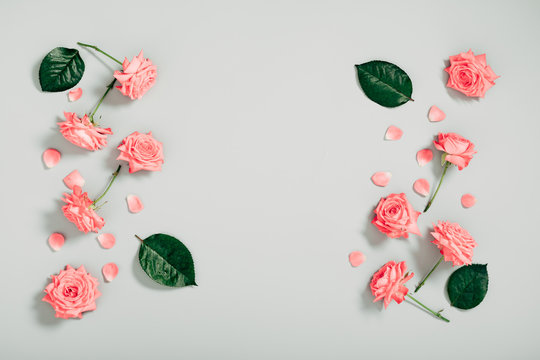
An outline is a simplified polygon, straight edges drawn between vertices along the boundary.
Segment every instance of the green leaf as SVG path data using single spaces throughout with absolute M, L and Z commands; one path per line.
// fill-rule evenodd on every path
M 60 92 L 74 87 L 81 79 L 85 69 L 85 65 L 80 55 L 78 50 L 65 48 L 61 47 L 57 47 L 48 53 L 42 61 L 39 70 L 39 79 L 42 90 L 46 92 Z
M 197 285 L 195 281 L 195 276 L 194 265 L 191 253 L 183 243 L 177 239 L 171 236 L 163 234 L 155 234 L 143 240 L 139 249 L 139 261 L 142 268 L 148 276 L 158 283 L 166 286 L 175 287 L 181 287 L 193 285 Z
M 358 75 L 358 79 L 363 90 L 367 97 L 373 101 L 383 106 L 392 108 L 402 105 L 410 100 L 415 101 L 411 98 L 412 92 L 412 83 L 410 78 L 402 69 L 395 65 L 385 61 L 376 60 L 356 65 Z
M 481 303 L 486 295 L 488 288 L 488 280 L 487 265 L 475 264 L 462 267 L 453 272 L 448 281 L 447 290 L 452 306 L 462 309 L 472 309 Z

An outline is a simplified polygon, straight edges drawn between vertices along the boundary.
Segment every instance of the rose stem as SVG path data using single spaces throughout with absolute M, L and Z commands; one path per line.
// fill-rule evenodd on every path
M 145 241 L 137 235 L 134 235 L 135 237 L 141 241 Z
M 118 60 L 94 45 L 84 44 L 86 43 L 77 42 L 78 45 L 85 47 L 91 48 L 105 55 L 116 62 L 121 65 L 123 65 L 123 63 Z
M 411 295 L 409 294 L 406 295 L 406 296 L 413 300 L 413 301 L 419 305 L 424 309 L 428 311 L 435 316 L 442 320 L 446 322 L 450 322 L 450 320 L 449 320 L 440 314 L 440 312 L 436 312 L 432 310 L 423 304 Z
M 111 90 L 113 86 L 116 81 L 116 78 L 114 78 L 112 82 L 107 86 L 107 89 L 103 95 L 100 99 L 97 105 L 94 110 L 93 110 L 89 116 L 90 120 L 92 124 L 96 124 L 95 123 L 93 118 L 95 114 L 110 90 Z
M 105 196 L 108 191 L 118 175 L 121 168 L 121 165 L 119 165 L 115 172 L 112 174 L 112 178 L 107 187 L 101 196 L 100 196 L 91 204 L 94 205 Z
M 450 162 L 446 161 L 445 160 L 444 168 L 440 181 L 436 190 L 434 194 L 429 201 L 426 206 L 423 212 L 425 213 L 429 209 L 439 190 L 447 171 L 450 164 Z
M 417 286 L 414 291 L 415 293 L 423 286 L 425 282 L 433 272 L 439 265 L 441 263 L 444 258 L 444 256 L 441 256 L 438 261 L 431 270 L 423 279 Z

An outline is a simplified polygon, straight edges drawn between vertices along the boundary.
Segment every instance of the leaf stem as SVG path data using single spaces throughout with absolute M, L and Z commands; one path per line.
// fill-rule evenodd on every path
M 112 177 L 107 187 L 100 197 L 93 201 L 92 206 L 94 206 L 106 195 L 119 173 L 121 168 L 121 165 L 119 165 L 115 172 L 112 175 Z
M 124 64 L 112 56 L 102 50 L 96 46 L 95 45 L 91 45 L 79 42 L 76 43 L 79 45 L 85 47 L 91 48 L 103 54 L 116 62 L 121 65 L 123 65 Z
M 431 313 L 432 314 L 436 317 L 446 322 L 450 322 L 450 320 L 449 320 L 440 314 L 440 310 L 439 312 L 436 312 L 432 310 L 423 304 L 411 295 L 409 294 L 406 295 L 406 296 L 413 300 L 416 303 L 424 309 Z
M 107 89 L 103 95 L 100 99 L 94 110 L 93 110 L 89 116 L 89 118 L 92 124 L 96 124 L 95 123 L 93 118 L 98 109 L 109 92 L 113 87 L 115 82 L 116 82 L 116 78 L 113 78 L 112 82 L 107 86 Z
M 441 178 L 434 194 L 429 201 L 426 206 L 423 212 L 427 212 L 435 198 L 440 188 L 447 171 L 450 164 L 450 162 L 446 161 L 445 161 L 444 165 L 444 169 Z
M 422 280 L 417 286 L 414 291 L 415 293 L 423 286 L 425 282 L 433 272 L 440 264 L 444 258 L 443 254 L 439 259 L 438 261 L 425 277 Z
M 141 241 L 145 241 L 137 235 L 135 234 L 134 236 Z

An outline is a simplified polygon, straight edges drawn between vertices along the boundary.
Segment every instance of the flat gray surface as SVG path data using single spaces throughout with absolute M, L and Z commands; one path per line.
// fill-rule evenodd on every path
M 0 354 L 1 359 L 242 359 L 510 359 L 532 359 L 538 356 L 539 287 L 538 190 L 538 107 L 540 3 L 533 1 L 369 1 L 85 1 L 3 1 L 0 6 L 2 84 L 0 88 L 2 131 L 1 223 L 2 227 Z M 83 113 L 94 105 L 116 66 L 107 59 L 82 49 L 87 68 L 80 85 L 85 93 L 79 102 L 69 103 L 65 93 L 47 94 L 39 91 L 36 76 L 41 58 L 55 46 L 75 47 L 75 41 L 94 43 L 118 57 L 136 55 L 141 48 L 158 65 L 159 81 L 141 101 L 131 101 L 114 91 L 101 107 L 102 123 L 113 128 L 109 147 L 94 154 L 72 146 L 60 136 L 55 125 L 65 110 Z M 411 288 L 438 258 L 428 234 L 432 223 L 439 219 L 459 222 L 476 237 L 475 263 L 489 263 L 490 291 L 479 308 L 465 312 L 450 308 L 443 287 L 452 267 L 442 265 L 418 295 L 427 305 L 445 309 L 450 325 L 437 320 L 408 303 L 392 304 L 386 311 L 374 303 L 367 287 L 371 274 L 389 259 L 406 260 L 417 276 L 409 283 Z M 59 212 L 64 176 L 76 168 L 85 176 L 90 196 L 100 193 L 116 163 L 116 144 L 134 130 L 151 132 L 165 144 L 165 162 L 162 173 L 121 174 L 100 213 L 108 222 L 103 230 L 117 236 L 117 245 L 111 250 L 100 249 L 94 234 L 82 235 Z M 420 169 L 414 155 L 439 131 L 456 131 L 473 140 L 479 150 L 467 170 L 452 170 L 433 208 L 418 221 L 424 238 L 384 239 L 369 223 L 379 197 L 404 191 L 419 211 L 426 201 L 411 190 L 414 180 L 423 176 L 433 184 L 440 176 L 439 158 Z M 114 282 L 102 285 L 97 309 L 80 320 L 56 320 L 49 305 L 40 301 L 49 276 L 67 264 L 82 265 L 101 279 L 100 266 L 114 260 L 121 270 Z M 138 243 L 133 234 L 147 236 L 159 231 L 180 237 L 195 255 L 198 287 L 172 290 L 154 285 L 139 268 L 136 258 Z M 395 109 L 382 108 L 367 99 L 357 85 L 354 64 L 374 59 L 390 60 L 406 70 L 413 80 L 415 101 Z M 446 88 L 445 62 L 450 55 L 470 49 L 487 55 L 488 62 L 501 77 L 483 100 L 472 100 Z M 57 147 L 64 155 L 57 167 L 45 171 L 40 155 L 48 147 Z M 46 245 L 47 236 L 56 230 L 65 233 L 68 243 L 56 254 Z M 127 212 L 125 195 L 138 194 L 146 206 L 137 216 Z M 387 188 L 374 187 L 369 178 L 376 171 L 392 171 L 393 177 Z M 426 112 L 434 103 L 447 113 L 446 121 L 429 124 Z M 404 129 L 402 141 L 385 142 L 382 136 L 391 123 Z M 362 250 L 368 258 L 360 268 L 351 268 L 346 257 L 351 250 Z M 459 196 L 470 191 L 479 201 L 472 209 L 462 209 Z

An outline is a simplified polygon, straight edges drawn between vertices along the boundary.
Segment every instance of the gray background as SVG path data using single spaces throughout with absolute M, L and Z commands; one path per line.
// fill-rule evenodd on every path
M 264 359 L 455 358 L 532 359 L 540 349 L 536 325 L 540 321 L 538 275 L 538 160 L 539 2 L 529 1 L 393 1 L 84 1 L 3 1 L 0 6 L 2 84 L 0 88 L 2 129 L 1 221 L 2 227 L 0 354 L 1 359 L 139 359 L 164 357 L 190 359 Z M 80 85 L 85 92 L 80 101 L 68 103 L 66 93 L 41 93 L 36 76 L 41 58 L 55 46 L 75 47 L 75 41 L 95 43 L 119 58 L 135 56 L 141 48 L 158 65 L 159 79 L 141 101 L 132 101 L 114 91 L 101 107 L 102 123 L 113 128 L 109 148 L 93 153 L 73 147 L 60 136 L 55 125 L 65 110 L 83 113 L 94 105 L 117 66 L 106 58 L 81 49 L 87 68 Z M 405 260 L 417 275 L 409 284 L 413 286 L 438 258 L 427 232 L 437 219 L 458 221 L 476 237 L 475 263 L 489 263 L 490 284 L 488 296 L 478 308 L 464 312 L 450 307 L 443 288 L 452 266 L 442 265 L 418 296 L 435 310 L 444 307 L 451 324 L 440 322 L 408 303 L 392 304 L 387 311 L 373 303 L 367 286 L 372 273 L 390 259 Z M 165 144 L 165 162 L 162 173 L 121 174 L 100 213 L 108 222 L 103 230 L 117 235 L 117 245 L 111 250 L 100 249 L 94 234 L 82 235 L 61 214 L 62 177 L 77 168 L 86 179 L 85 189 L 93 196 L 100 192 L 117 163 L 115 145 L 133 131 L 150 131 Z M 434 207 L 418 221 L 424 238 L 384 239 L 369 223 L 379 197 L 404 191 L 418 211 L 427 201 L 411 191 L 414 180 L 423 176 L 433 184 L 440 175 L 439 157 L 421 169 L 414 156 L 439 131 L 455 131 L 473 140 L 479 152 L 465 171 L 451 170 Z M 103 283 L 97 309 L 80 320 L 56 320 L 49 305 L 40 301 L 49 276 L 67 264 L 82 265 L 101 279 L 100 266 L 114 260 L 121 270 L 113 283 Z M 138 242 L 133 235 L 147 236 L 157 231 L 180 237 L 194 254 L 199 287 L 170 290 L 156 285 L 137 267 Z M 391 110 L 368 101 L 356 83 L 354 64 L 374 59 L 390 60 L 406 70 L 413 80 L 415 102 Z M 443 71 L 448 56 L 470 49 L 483 54 L 500 78 L 484 99 L 471 100 L 445 87 L 447 77 Z M 45 170 L 40 156 L 47 147 L 57 147 L 64 156 L 56 168 Z M 65 233 L 67 241 L 62 251 L 52 253 L 45 240 L 54 231 Z M 127 212 L 125 195 L 139 194 L 146 208 L 136 216 Z M 374 187 L 369 178 L 376 171 L 392 171 L 393 177 L 387 188 Z M 363 250 L 368 258 L 360 268 L 351 268 L 346 257 L 351 250 Z M 447 113 L 446 121 L 429 124 L 426 112 L 434 103 Z M 391 123 L 404 129 L 402 141 L 384 142 L 384 132 Z M 478 204 L 470 209 L 462 209 L 459 198 L 467 191 L 477 196 Z

